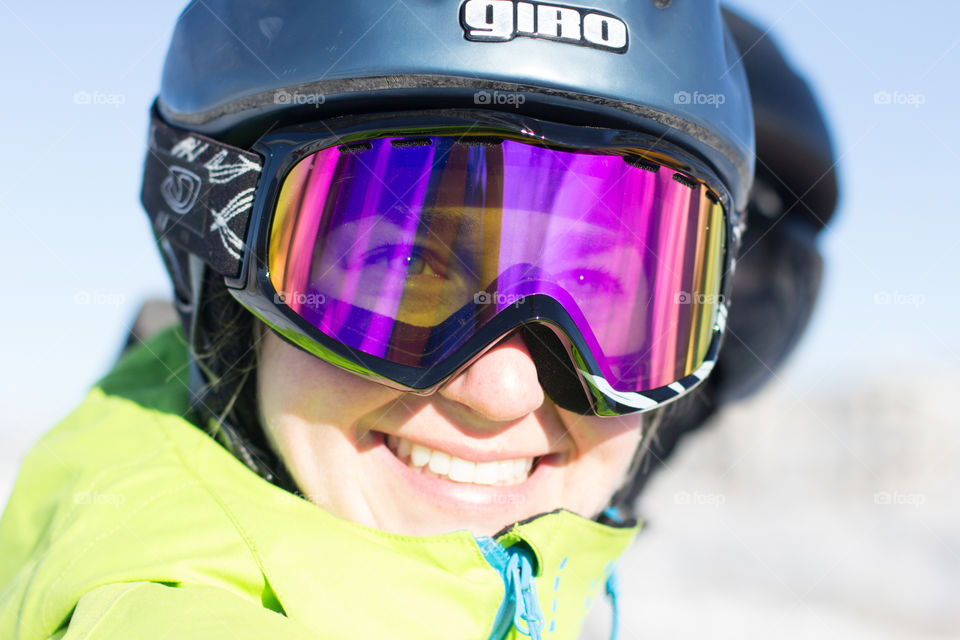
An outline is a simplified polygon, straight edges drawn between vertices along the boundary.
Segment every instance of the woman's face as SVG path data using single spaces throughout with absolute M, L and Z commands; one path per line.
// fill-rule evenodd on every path
M 591 518 L 603 509 L 624 478 L 641 438 L 641 417 L 601 418 L 570 413 L 554 405 L 540 387 L 533 361 L 519 335 L 498 344 L 438 392 L 426 397 L 390 389 L 339 369 L 284 342 L 271 331 L 265 332 L 258 375 L 261 413 L 268 436 L 306 497 L 332 514 L 363 525 L 398 534 L 429 535 L 467 528 L 475 535 L 491 535 L 510 524 L 560 507 Z

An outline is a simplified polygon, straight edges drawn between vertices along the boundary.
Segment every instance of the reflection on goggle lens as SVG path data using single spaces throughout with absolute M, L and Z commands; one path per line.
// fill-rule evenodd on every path
M 298 162 L 284 179 L 270 231 L 268 265 L 271 283 L 295 312 L 324 334 L 360 351 L 402 365 L 429 367 L 451 354 L 500 311 L 535 293 L 553 297 L 568 311 L 607 381 L 618 391 L 641 391 L 667 385 L 693 372 L 705 359 L 717 313 L 726 239 L 723 209 L 708 188 L 671 168 L 617 155 L 553 149 L 519 141 L 434 136 L 426 138 L 385 138 L 317 151 Z

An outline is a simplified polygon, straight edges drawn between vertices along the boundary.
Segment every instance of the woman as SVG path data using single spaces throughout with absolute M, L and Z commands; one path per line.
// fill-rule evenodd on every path
M 639 464 L 669 403 L 690 395 L 716 363 L 753 170 L 753 121 L 742 63 L 716 3 L 594 1 L 589 8 L 533 2 L 467 0 L 458 6 L 435 2 L 293 3 L 236 0 L 192 3 L 179 19 L 152 118 L 142 198 L 170 275 L 183 325 L 131 350 L 70 417 L 44 438 L 27 460 L 1 525 L 0 636 L 21 638 L 198 637 L 410 638 L 576 638 L 588 605 L 603 588 L 614 595 L 613 567 L 638 530 L 631 513 Z

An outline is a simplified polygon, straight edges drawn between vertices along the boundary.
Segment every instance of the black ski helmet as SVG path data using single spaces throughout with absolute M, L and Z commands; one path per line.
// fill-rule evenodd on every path
M 652 473 L 662 464 L 685 434 L 702 426 L 725 404 L 751 396 L 769 382 L 802 338 L 815 307 L 821 285 L 823 261 L 817 245 L 818 237 L 834 216 L 839 196 L 837 162 L 827 123 L 808 82 L 790 65 L 775 40 L 764 30 L 732 11 L 724 10 L 724 17 L 740 49 L 745 52 L 742 61 L 750 83 L 756 127 L 757 166 L 748 204 L 748 221 L 733 281 L 733 302 L 728 319 L 728 336 L 713 373 L 697 390 L 670 406 L 653 439 L 650 454 L 620 498 L 624 505 L 632 503 Z

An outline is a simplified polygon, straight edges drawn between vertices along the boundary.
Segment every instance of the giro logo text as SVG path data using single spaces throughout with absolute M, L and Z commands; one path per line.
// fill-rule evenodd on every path
M 623 53 L 628 49 L 628 32 L 626 24 L 620 19 L 610 14 L 593 10 L 544 3 L 509 0 L 468 0 L 462 4 L 460 13 L 461 25 L 468 40 L 492 42 L 505 42 L 519 36 L 553 40 Z

